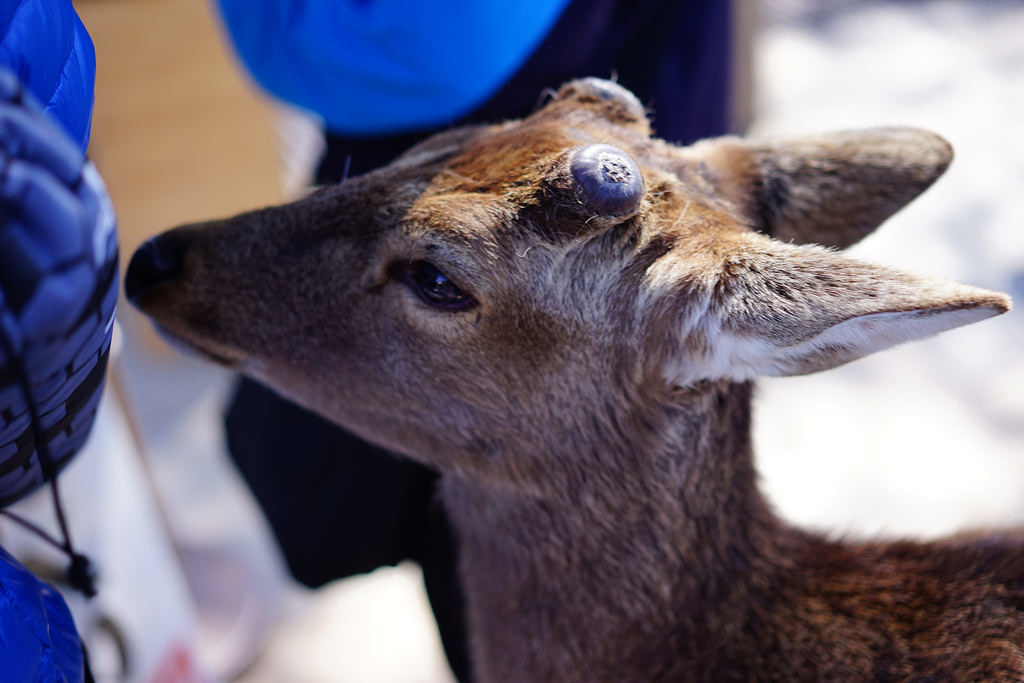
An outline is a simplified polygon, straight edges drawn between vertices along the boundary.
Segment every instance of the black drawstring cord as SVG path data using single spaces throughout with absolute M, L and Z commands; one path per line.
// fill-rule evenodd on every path
M 88 557 L 74 551 L 66 535 L 63 543 L 55 538 L 42 528 L 29 520 L 7 509 L 0 509 L 1 514 L 39 537 L 44 541 L 66 554 L 72 559 L 66 571 L 67 578 L 70 585 L 88 597 L 94 597 L 97 592 L 95 586 L 96 577 L 94 568 Z M 54 491 L 55 505 L 60 506 L 59 499 Z
M 14 353 L 13 345 L 0 328 L 0 338 L 10 366 L 16 375 L 25 397 L 31 421 L 35 442 L 36 453 L 40 463 L 44 479 L 50 486 L 56 516 L 63 540 L 62 544 L 37 525 L 5 509 L 0 509 L 1 513 L 36 534 L 41 538 L 68 555 L 70 562 L 66 570 L 66 576 L 70 586 L 90 598 L 97 594 L 95 569 L 88 557 L 75 551 L 71 541 L 70 531 L 66 519 L 60 497 L 48 444 L 43 440 L 36 403 L 33 398 L 21 354 Z
M 69 527 L 66 520 L 58 488 L 57 478 L 48 476 L 50 487 L 55 512 L 64 542 L 62 549 L 70 557 L 70 562 L 66 570 L 66 575 L 70 586 L 90 599 L 97 594 L 96 583 L 97 576 L 94 565 L 88 557 L 75 551 L 72 545 Z M 47 446 L 37 444 L 37 448 L 46 449 L 46 456 L 49 461 L 49 454 Z

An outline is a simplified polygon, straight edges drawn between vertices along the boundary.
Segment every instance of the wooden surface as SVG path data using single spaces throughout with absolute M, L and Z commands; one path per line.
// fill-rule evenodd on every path
M 89 153 L 106 181 L 118 218 L 122 275 L 136 247 L 152 235 L 181 224 L 226 216 L 281 201 L 283 195 L 273 112 L 269 100 L 256 91 L 231 51 L 211 1 L 204 0 L 77 0 L 74 4 L 95 45 L 97 60 L 96 95 Z M 133 307 L 121 301 L 118 316 L 129 339 L 166 360 L 173 355 Z
M 282 198 L 272 112 L 265 99 L 256 93 L 234 59 L 210 2 L 206 0 L 80 0 L 74 4 L 94 41 L 97 55 L 96 99 L 90 153 L 108 184 L 118 215 L 124 266 L 136 246 L 151 235 L 181 223 L 223 216 L 278 201 Z

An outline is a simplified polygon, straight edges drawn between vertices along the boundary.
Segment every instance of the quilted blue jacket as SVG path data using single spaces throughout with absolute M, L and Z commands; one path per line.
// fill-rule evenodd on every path
M 0 681 L 76 683 L 84 678 L 81 644 L 70 613 L 61 596 L 50 586 L 40 581 L 6 552 L 0 549 Z
M 95 58 L 92 42 L 69 0 L 0 0 L 0 66 L 15 75 L 23 88 L 33 95 L 51 119 L 60 124 L 83 153 L 88 145 L 93 101 Z M 78 682 L 84 679 L 84 665 L 80 639 L 67 606 L 57 591 L 37 578 L 9 554 L 0 549 L 0 681 L 35 681 Z M 6 158 L 8 134 L 16 141 L 17 135 L 5 128 L 0 133 L 0 145 Z M 65 247 L 53 243 L 54 252 Z M 0 308 L 7 304 L 0 299 Z
M 69 0 L 0 0 L 0 63 L 15 74 L 23 85 L 42 103 L 47 114 L 59 122 L 84 151 L 88 145 L 92 111 L 95 70 L 95 55 L 92 42 Z

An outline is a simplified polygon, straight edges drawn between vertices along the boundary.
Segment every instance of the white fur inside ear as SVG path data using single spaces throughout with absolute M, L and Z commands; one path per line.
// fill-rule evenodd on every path
M 680 305 L 678 347 L 663 369 L 671 385 L 685 386 L 701 380 L 729 379 L 743 382 L 759 375 L 799 375 L 832 368 L 884 349 L 1008 312 L 1012 304 L 1006 295 L 945 280 L 909 274 L 851 259 L 841 254 L 813 246 L 783 244 L 755 234 L 744 234 L 729 245 L 718 269 L 703 266 L 695 277 L 684 268 L 690 261 L 685 258 L 674 259 L 658 273 L 676 284 Z
M 909 341 L 923 339 L 947 330 L 993 317 L 1003 311 L 990 305 L 946 310 L 927 309 L 862 315 L 836 324 L 810 339 L 792 346 L 778 346 L 768 338 L 722 333 L 714 345 L 707 371 L 711 373 L 710 377 L 722 377 L 737 380 L 747 380 L 759 375 L 781 376 L 807 374 L 831 368 Z

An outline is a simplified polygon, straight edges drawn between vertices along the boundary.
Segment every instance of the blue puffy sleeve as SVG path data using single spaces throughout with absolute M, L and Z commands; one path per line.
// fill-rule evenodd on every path
M 92 41 L 69 0 L 0 0 L 0 65 L 5 66 L 42 105 L 48 115 L 59 122 L 84 153 L 88 145 L 93 103 L 93 90 L 96 66 Z
M 84 159 L 91 123 L 96 60 L 91 41 L 69 0 L 0 0 L 0 229 L 0 435 L 0 506 L 13 502 L 44 481 L 43 454 L 49 454 L 49 476 L 54 476 L 85 439 L 101 392 L 116 298 L 116 235 L 112 209 L 96 170 Z M 85 667 L 81 642 L 70 613 L 61 595 L 0 548 L 0 681 L 81 682 Z
M 5 681 L 33 681 L 78 682 L 83 680 L 84 674 L 81 645 L 69 610 L 57 591 L 37 578 L 1 548 L 0 550 L 0 670 Z

